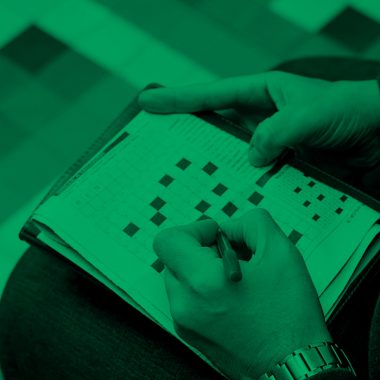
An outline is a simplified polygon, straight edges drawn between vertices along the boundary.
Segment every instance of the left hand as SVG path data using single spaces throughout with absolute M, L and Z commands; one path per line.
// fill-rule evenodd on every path
M 152 89 L 142 92 L 139 98 L 140 104 L 146 111 L 160 113 L 191 112 L 206 110 L 234 111 L 231 117 L 254 132 L 248 154 L 250 162 L 255 166 L 267 165 L 282 153 L 285 148 L 293 148 L 299 156 L 333 175 L 345 179 L 369 169 L 380 162 L 380 95 L 376 80 L 362 81 L 345 81 L 331 82 L 319 79 L 305 77 L 278 71 L 272 71 L 253 75 L 228 78 L 209 83 L 175 88 L 164 88 Z
M 261 209 L 255 209 L 241 218 L 227 222 L 220 227 L 231 241 L 241 246 L 245 245 L 254 253 L 250 261 L 240 261 L 243 277 L 241 282 L 233 283 L 226 279 L 223 268 L 223 264 L 216 251 L 211 247 L 215 242 L 218 226 L 213 220 L 205 220 L 188 225 L 164 230 L 155 238 L 154 249 L 166 266 L 165 281 L 172 314 L 177 332 L 187 341 L 212 360 L 216 366 L 233 379 L 240 379 L 245 376 L 255 379 L 293 351 L 307 345 L 332 340 L 325 324 L 318 298 L 302 257 L 295 247 L 282 232 L 267 212 Z

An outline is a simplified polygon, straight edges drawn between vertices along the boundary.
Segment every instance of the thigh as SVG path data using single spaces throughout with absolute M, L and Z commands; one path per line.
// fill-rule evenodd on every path
M 110 291 L 62 258 L 42 250 L 34 248 L 28 250 L 18 264 L 7 285 L 0 306 L 0 358 L 6 379 L 93 379 L 217 379 L 221 377 L 178 341 L 116 296 Z

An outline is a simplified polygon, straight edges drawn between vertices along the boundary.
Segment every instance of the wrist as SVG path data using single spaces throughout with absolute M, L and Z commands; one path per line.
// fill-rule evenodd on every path
M 258 378 L 258 380 L 291 380 L 306 379 L 323 372 L 327 370 L 336 369 L 345 369 L 355 375 L 355 372 L 347 357 L 341 348 L 337 344 L 330 342 L 322 342 L 320 343 L 308 345 L 296 350 L 285 357 Z M 241 380 L 248 380 L 249 378 L 244 378 Z
M 295 352 L 300 348 L 321 342 L 331 342 L 332 338 L 325 323 L 318 319 L 322 317 L 315 313 L 306 321 L 298 322 L 293 326 L 289 324 L 287 329 L 282 331 L 281 334 L 272 334 L 261 347 L 260 351 L 256 353 L 256 360 L 252 361 L 248 367 L 247 373 L 254 379 L 257 379 L 259 376 L 268 371 L 288 356 Z

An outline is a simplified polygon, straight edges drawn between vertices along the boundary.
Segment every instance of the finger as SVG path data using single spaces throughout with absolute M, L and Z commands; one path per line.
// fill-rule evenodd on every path
M 189 292 L 187 286 L 184 286 L 184 283 L 178 280 L 170 271 L 166 270 L 164 274 L 165 287 L 167 292 L 170 310 L 173 320 L 175 329 L 178 334 L 182 336 L 185 331 L 182 329 L 190 328 L 194 321 L 194 315 L 190 312 L 189 299 Z
M 312 132 L 311 124 L 313 120 L 308 118 L 305 113 L 292 107 L 286 107 L 265 120 L 259 124 L 251 140 L 248 154 L 250 163 L 255 166 L 259 167 L 267 165 L 277 158 L 286 148 L 294 147 L 305 141 Z
M 253 253 L 256 261 L 261 260 L 266 252 L 274 251 L 271 248 L 274 242 L 278 243 L 279 240 L 287 240 L 285 236 L 277 224 L 273 220 L 269 213 L 266 210 L 257 208 L 249 212 L 242 217 L 237 219 L 222 223 L 220 227 L 231 241 L 239 245 L 245 244 Z M 275 247 L 275 251 L 276 251 L 282 247 Z
M 156 236 L 153 245 L 154 250 L 158 256 L 171 272 L 178 278 L 188 282 L 194 274 L 198 272 L 206 265 L 210 265 L 213 261 L 217 259 L 217 255 L 214 250 L 210 247 L 215 241 L 218 226 L 216 222 L 212 220 L 205 220 L 179 227 L 171 228 L 164 230 Z
M 219 80 L 211 83 L 194 85 L 177 88 L 162 88 L 146 90 L 140 94 L 139 99 L 140 106 L 147 111 L 151 112 L 162 113 L 195 112 L 205 110 L 218 110 L 243 106 L 253 106 L 262 107 L 265 109 L 273 109 L 273 104 L 267 88 L 267 81 L 271 73 L 264 73 L 262 74 L 230 78 Z

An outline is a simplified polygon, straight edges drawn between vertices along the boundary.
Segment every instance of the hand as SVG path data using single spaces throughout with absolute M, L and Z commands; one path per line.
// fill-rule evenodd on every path
M 183 112 L 194 112 L 202 110 L 218 110 L 234 108 L 243 113 L 246 124 L 259 121 L 249 149 L 249 159 L 254 166 L 262 166 L 271 162 L 287 147 L 295 148 L 305 158 L 312 162 L 317 162 L 334 173 L 330 165 L 336 165 L 337 158 L 343 171 L 372 165 L 380 161 L 380 140 L 378 127 L 380 126 L 380 94 L 376 81 L 348 82 L 350 81 L 332 82 L 308 78 L 281 72 L 268 72 L 263 74 L 225 79 L 213 83 L 173 89 L 167 88 L 148 90 L 140 94 L 140 104 L 146 111 L 162 113 Z M 326 161 L 326 165 L 321 164 L 321 157 Z M 338 151 L 338 155 L 329 152 L 333 150 Z
M 162 231 L 154 240 L 154 249 L 166 267 L 164 275 L 172 315 L 179 335 L 210 358 L 223 372 L 233 379 L 240 379 L 243 375 L 255 379 L 293 351 L 307 345 L 331 340 L 324 319 L 317 295 L 303 260 L 299 252 L 286 237 L 267 212 L 261 209 L 255 209 L 239 219 L 228 221 L 220 226 L 228 238 L 238 246 L 248 248 L 254 254 L 249 261 L 241 261 L 243 277 L 242 282 L 234 283 L 226 279 L 222 261 L 212 247 L 215 241 L 218 226 L 213 220 L 206 220 L 180 227 L 172 228 Z

